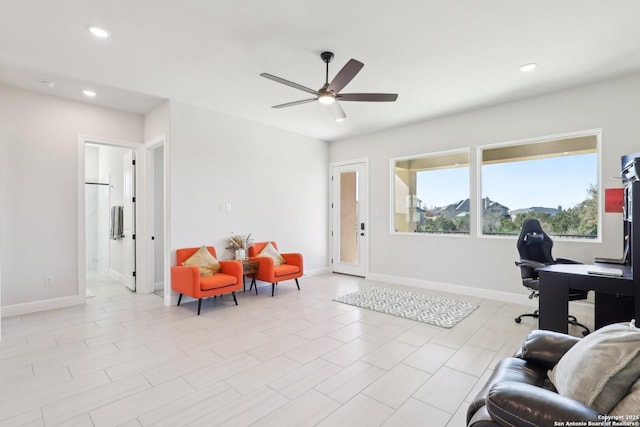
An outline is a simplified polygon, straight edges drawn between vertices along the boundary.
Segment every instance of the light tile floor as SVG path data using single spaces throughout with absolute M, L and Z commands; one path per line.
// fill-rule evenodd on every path
M 7 426 L 342 426 L 465 426 L 466 407 L 500 358 L 511 355 L 537 322 L 527 317 L 518 325 L 512 319 L 533 307 L 425 290 L 416 291 L 480 304 L 473 314 L 450 330 L 332 302 L 332 298 L 370 286 L 394 286 L 343 275 L 326 275 L 301 278 L 299 292 L 293 282 L 279 284 L 275 298 L 270 296 L 270 285 L 262 284 L 259 295 L 239 292 L 237 307 L 229 296 L 203 301 L 202 314 L 196 317 L 196 302 L 166 308 L 157 294 L 138 295 L 117 284 L 106 281 L 95 283 L 85 305 L 3 319 L 0 347 L 0 427 Z

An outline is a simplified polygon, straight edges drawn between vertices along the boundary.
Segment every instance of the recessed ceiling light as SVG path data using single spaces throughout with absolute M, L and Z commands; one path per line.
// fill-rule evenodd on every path
M 524 72 L 528 72 L 531 71 L 537 67 L 537 64 L 535 63 L 528 63 L 530 64 L 526 64 L 520 67 L 520 71 Z
M 95 92 L 91 90 L 83 90 L 83 94 L 86 96 L 91 98 L 96 96 L 96 92 Z
M 47 80 L 41 80 L 41 82 L 42 84 L 51 88 L 53 88 L 55 86 L 55 82 Z
M 93 35 L 98 38 L 102 38 L 102 39 L 110 37 L 111 33 L 108 31 L 102 28 L 95 26 L 93 26 L 89 25 L 88 27 L 87 25 L 87 30 Z

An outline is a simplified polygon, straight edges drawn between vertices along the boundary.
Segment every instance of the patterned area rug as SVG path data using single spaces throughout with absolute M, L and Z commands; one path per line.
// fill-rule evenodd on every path
M 335 298 L 334 301 L 413 320 L 445 328 L 451 328 L 469 315 L 478 307 L 477 305 L 434 296 L 427 296 L 422 294 L 401 290 L 379 287 L 372 287 L 360 290 L 356 292 Z

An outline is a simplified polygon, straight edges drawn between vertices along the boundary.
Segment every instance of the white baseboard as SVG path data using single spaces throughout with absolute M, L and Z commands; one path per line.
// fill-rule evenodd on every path
M 305 270 L 304 273 L 303 277 L 306 276 L 315 276 L 333 273 L 331 269 L 328 265 L 327 267 L 309 270 Z
M 36 312 L 57 309 L 77 305 L 81 305 L 85 303 L 85 296 L 74 295 L 74 296 L 55 298 L 46 300 L 36 301 L 19 304 L 10 305 L 2 307 L 2 317 L 8 317 L 22 315 Z
M 533 305 L 526 292 L 520 294 L 459 285 L 430 281 L 419 279 L 373 273 L 369 273 L 366 278 L 368 280 L 415 287 L 429 290 L 433 290 L 490 299 L 511 303 L 523 305 Z M 594 306 L 592 302 L 586 301 L 571 301 L 571 313 L 579 313 L 593 316 L 594 311 Z

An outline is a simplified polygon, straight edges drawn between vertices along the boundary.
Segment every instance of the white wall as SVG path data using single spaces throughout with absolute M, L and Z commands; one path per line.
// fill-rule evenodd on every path
M 149 141 L 161 135 L 165 135 L 165 138 L 168 138 L 170 131 L 170 109 L 171 103 L 168 101 L 162 103 L 155 108 L 144 117 L 144 141 Z
M 80 298 L 78 294 L 77 179 L 78 161 L 77 154 L 79 133 L 132 141 L 143 141 L 143 118 L 139 115 L 97 107 L 91 105 L 38 94 L 6 86 L 0 84 L 0 156 L 2 163 L 0 174 L 2 216 L 0 226 L 2 238 L 0 252 L 2 267 L 2 303 L 4 307 L 11 306 L 17 311 L 27 310 L 43 301 Z M 52 276 L 53 286 L 43 286 L 46 275 Z M 9 310 L 3 309 L 3 315 L 9 315 Z
M 370 250 L 369 277 L 406 281 L 416 285 L 439 282 L 498 293 L 522 294 L 518 272 L 513 264 L 516 254 L 514 238 L 488 238 L 390 234 L 389 218 L 389 158 L 550 135 L 585 129 L 603 128 L 602 174 L 605 188 L 619 185 L 607 178 L 618 173 L 621 154 L 640 151 L 640 129 L 634 122 L 640 115 L 640 74 L 607 82 L 425 122 L 329 144 L 173 101 L 164 103 L 145 117 L 51 97 L 0 85 L 0 252 L 3 307 L 31 307 L 42 301 L 78 296 L 77 190 L 77 135 L 81 134 L 132 141 L 148 140 L 165 133 L 169 154 L 167 198 L 171 263 L 175 262 L 175 248 L 212 243 L 220 252 L 220 258 L 231 258 L 231 252 L 223 250 L 230 235 L 252 233 L 255 240 L 276 239 L 283 251 L 301 251 L 305 256 L 305 268 L 310 271 L 328 268 L 328 163 L 368 157 L 370 170 Z M 589 262 L 596 255 L 617 255 L 621 246 L 621 214 L 604 214 L 603 243 L 556 242 L 555 253 Z M 44 287 L 44 277 L 51 275 L 55 286 Z M 472 198 L 476 198 L 476 179 L 472 179 Z M 230 203 L 231 211 L 220 210 L 220 204 Z
M 621 182 L 608 179 L 620 173 L 620 155 L 640 151 L 640 127 L 637 123 L 640 112 L 640 74 L 606 82 L 418 123 L 374 134 L 333 142 L 330 147 L 330 162 L 366 157 L 370 159 L 370 248 L 369 277 L 387 279 L 416 285 L 432 286 L 432 282 L 458 285 L 467 291 L 481 288 L 500 293 L 523 294 L 519 273 L 513 263 L 517 256 L 514 238 L 486 238 L 413 234 L 403 235 L 390 233 L 390 179 L 389 162 L 391 158 L 466 147 L 472 147 L 472 166 L 471 195 L 473 201 L 478 199 L 474 164 L 477 146 L 589 129 L 602 128 L 602 188 L 619 187 Z M 555 241 L 554 254 L 591 262 L 595 256 L 620 256 L 622 251 L 622 214 L 605 213 L 603 217 L 603 242 L 583 242 Z M 545 191 L 536 187 L 535 182 L 522 182 L 523 191 Z
M 283 252 L 292 251 L 304 253 L 306 271 L 328 268 L 328 143 L 296 135 L 291 133 L 171 101 L 170 172 L 171 263 L 175 263 L 175 249 L 208 244 L 215 246 L 221 259 L 232 259 L 232 252 L 225 249 L 227 239 L 233 234 L 251 234 L 255 240 L 275 240 Z M 230 203 L 231 211 L 220 210 L 220 204 Z

